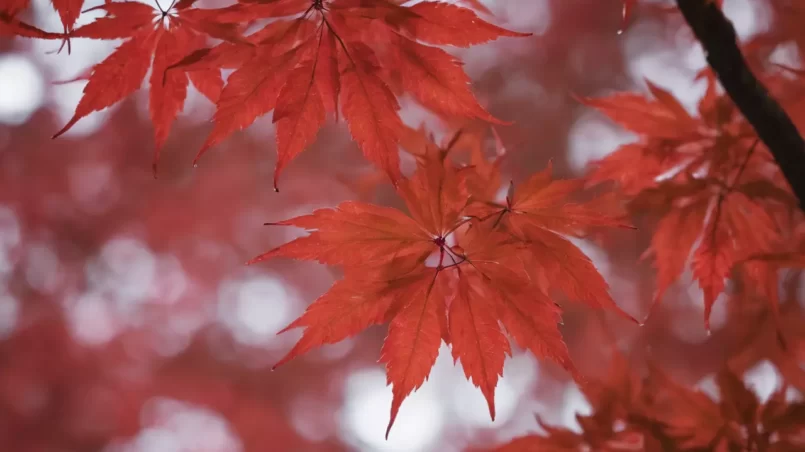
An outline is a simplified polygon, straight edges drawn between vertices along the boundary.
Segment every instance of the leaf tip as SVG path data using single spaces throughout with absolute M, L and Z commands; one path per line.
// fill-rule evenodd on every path
M 209 144 L 205 143 L 199 151 L 195 157 L 192 162 L 194 168 L 198 168 L 198 162 L 199 162 L 201 158 L 210 147 Z
M 51 139 L 55 139 L 59 137 L 69 130 L 75 123 L 76 121 L 75 119 L 71 119 L 63 128 L 54 134 L 51 138 Z
M 496 125 L 501 126 L 511 126 L 515 123 L 513 121 L 509 121 L 500 119 L 490 114 L 487 118 L 484 118 L 486 122 Z
M 247 266 L 252 265 L 260 262 L 266 259 L 266 255 L 264 254 L 253 258 L 249 260 L 244 264 Z
M 639 326 L 641 325 L 641 322 L 636 319 L 636 318 L 625 311 L 616 305 L 615 304 L 616 313 L 627 320 L 628 320 Z
M 271 371 L 274 371 L 281 366 L 287 363 L 288 362 L 296 356 L 298 356 L 293 352 L 296 350 L 293 350 L 287 354 L 270 368 Z

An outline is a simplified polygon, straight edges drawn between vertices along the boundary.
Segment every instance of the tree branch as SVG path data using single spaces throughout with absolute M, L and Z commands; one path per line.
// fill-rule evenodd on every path
M 767 146 L 799 201 L 800 206 L 805 212 L 805 142 L 791 119 L 763 85 L 750 70 L 739 48 L 734 27 L 713 0 L 677 0 L 677 5 L 696 36 L 703 45 L 709 63 L 727 93 L 757 133 L 761 141 Z

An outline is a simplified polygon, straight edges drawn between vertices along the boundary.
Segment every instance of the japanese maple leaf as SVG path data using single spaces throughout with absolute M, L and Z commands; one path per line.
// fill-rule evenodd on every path
M 500 122 L 478 104 L 468 85 L 469 81 L 457 59 L 434 45 L 467 47 L 505 36 L 528 36 L 497 27 L 482 20 L 471 9 L 440 2 L 423 2 L 404 7 L 396 0 L 279 0 L 260 3 L 244 2 L 243 9 L 256 17 L 278 19 L 263 29 L 255 52 L 239 52 L 241 59 L 222 92 L 213 120 L 214 126 L 196 159 L 233 133 L 252 124 L 257 118 L 274 110 L 278 158 L 275 173 L 275 188 L 282 169 L 314 140 L 327 115 L 341 113 L 348 124 L 350 132 L 366 157 L 384 171 L 394 182 L 400 178 L 398 147 L 401 125 L 397 96 L 405 91 L 426 107 L 438 113 Z M 232 64 L 231 52 L 212 49 L 206 54 L 183 67 L 213 67 Z
M 173 122 L 183 107 L 186 96 L 189 79 L 198 90 L 212 101 L 217 101 L 223 84 L 219 70 L 202 70 L 185 73 L 177 72 L 166 72 L 167 68 L 195 50 L 204 46 L 208 37 L 238 41 L 238 24 L 220 22 L 215 10 L 203 10 L 191 8 L 197 0 L 181 0 L 166 11 L 160 10 L 139 2 L 127 1 L 116 3 L 107 3 L 96 8 L 109 14 L 75 30 L 68 36 L 96 39 L 127 39 L 103 61 L 93 67 L 74 115 L 62 129 L 54 135 L 54 139 L 69 130 L 77 121 L 91 113 L 108 107 L 122 100 L 140 88 L 149 68 L 151 68 L 149 110 L 154 127 L 155 143 L 154 168 L 155 172 L 160 150 L 166 140 Z
M 389 334 L 380 353 L 393 389 L 390 428 L 405 397 L 425 381 L 437 356 L 441 340 L 451 345 L 454 360 L 460 361 L 466 375 L 485 395 L 492 419 L 495 415 L 494 393 L 506 356 L 512 354 L 506 333 L 522 347 L 565 368 L 577 381 L 582 379 L 571 360 L 558 328 L 561 310 L 538 280 L 531 277 L 525 264 L 545 259 L 552 268 L 571 272 L 571 276 L 554 275 L 566 292 L 594 305 L 618 310 L 607 294 L 606 283 L 578 250 L 558 236 L 545 238 L 546 231 L 527 235 L 532 239 L 541 237 L 542 250 L 514 235 L 495 221 L 498 211 L 484 219 L 467 214 L 468 194 L 462 169 L 444 162 L 440 148 L 433 148 L 436 158 L 422 158 L 413 177 L 399 181 L 396 189 L 408 208 L 408 215 L 394 209 L 356 202 L 345 202 L 333 209 L 321 209 L 310 214 L 277 223 L 305 228 L 311 233 L 254 258 L 251 263 L 277 257 L 311 260 L 345 267 L 345 276 L 287 328 L 305 327 L 302 338 L 280 364 L 317 346 L 341 340 L 373 324 L 389 322 Z M 559 197 L 568 184 L 576 187 L 579 181 L 546 189 L 540 211 L 533 196 L 517 195 L 514 207 L 542 213 L 542 221 L 559 230 L 577 230 L 580 224 L 607 224 L 613 221 L 593 214 L 595 203 L 560 205 Z M 582 286 L 579 277 L 594 281 L 588 288 Z M 530 252 L 532 261 L 523 262 Z M 570 259 L 559 254 L 572 253 Z
M 442 338 L 446 336 L 446 295 L 448 280 L 444 270 L 445 239 L 457 221 L 464 202 L 444 167 L 433 166 L 417 173 L 413 179 L 400 181 L 398 191 L 409 208 L 410 216 L 394 209 L 355 202 L 342 203 L 335 209 L 321 209 L 311 214 L 278 223 L 313 229 L 310 235 L 295 240 L 258 257 L 250 262 L 255 262 L 279 256 L 310 260 L 345 266 L 345 279 L 336 284 L 288 328 L 306 326 L 302 339 L 280 364 L 315 346 L 339 341 L 375 323 L 390 322 L 389 331 L 381 352 L 381 361 L 386 364 L 388 378 L 393 387 L 390 430 L 404 397 L 422 385 L 435 361 Z M 442 258 L 437 267 L 425 267 L 425 259 L 434 252 L 442 252 Z
M 502 232 L 490 228 L 493 224 L 473 221 L 468 229 L 459 231 L 456 244 L 450 251 L 459 260 L 454 273 L 458 279 L 458 289 L 450 307 L 448 315 L 453 356 L 462 363 L 466 376 L 479 386 L 487 399 L 491 416 L 494 420 L 494 389 L 498 376 L 502 374 L 505 354 L 510 354 L 509 347 L 498 326 L 498 320 L 511 337 L 523 348 L 529 350 L 537 357 L 550 359 L 563 367 L 578 381 L 583 380 L 571 360 L 558 327 L 561 322 L 561 310 L 527 274 L 518 255 L 519 241 Z
M 596 308 L 612 309 L 625 318 L 636 322 L 633 317 L 621 310 L 610 296 L 608 285 L 587 256 L 560 234 L 580 237 L 591 228 L 602 227 L 631 227 L 623 222 L 621 213 L 610 210 L 614 205 L 609 195 L 585 202 L 569 202 L 570 198 L 578 193 L 584 184 L 582 180 L 553 180 L 551 163 L 547 168 L 517 186 L 512 186 L 504 204 L 489 201 L 475 204 L 473 214 L 500 225 L 520 240 L 526 250 L 521 258 L 528 269 L 545 287 L 562 292 L 571 299 L 578 300 Z

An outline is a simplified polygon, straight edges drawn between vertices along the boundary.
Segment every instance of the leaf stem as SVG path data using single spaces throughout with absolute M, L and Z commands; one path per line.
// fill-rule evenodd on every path
M 160 2 L 159 4 L 159 0 L 154 0 L 154 2 L 160 12 L 164 15 L 165 11 L 162 8 Z

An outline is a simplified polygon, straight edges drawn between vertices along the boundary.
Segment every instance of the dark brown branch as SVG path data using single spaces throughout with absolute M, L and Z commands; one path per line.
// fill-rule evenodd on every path
M 757 133 L 761 141 L 767 146 L 799 201 L 800 207 L 805 211 L 805 142 L 793 122 L 783 109 L 751 71 L 738 46 L 736 33 L 732 24 L 712 0 L 677 0 L 677 5 L 696 36 L 703 45 L 709 63 L 725 90 Z

